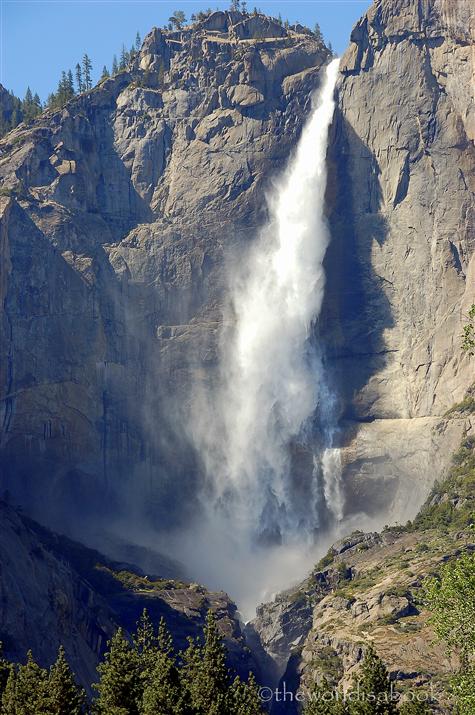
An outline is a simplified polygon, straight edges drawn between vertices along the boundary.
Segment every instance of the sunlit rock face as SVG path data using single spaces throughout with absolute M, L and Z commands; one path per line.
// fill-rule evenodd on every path
M 339 100 L 330 152 L 330 176 L 328 194 L 332 241 L 327 257 L 326 332 L 335 380 L 342 398 L 344 459 L 348 507 L 354 512 L 367 511 L 380 523 L 414 516 L 429 485 L 445 468 L 466 424 L 463 420 L 446 422 L 441 418 L 454 403 L 460 401 L 474 378 L 473 365 L 460 351 L 462 326 L 470 305 L 475 301 L 475 264 L 474 199 L 475 177 L 473 63 L 474 4 L 468 0 L 435 0 L 419 3 L 408 0 L 378 0 L 356 25 L 340 67 Z
M 82 532 L 84 518 L 107 512 L 143 528 L 147 521 L 165 529 L 189 523 L 199 508 L 196 497 L 203 469 L 185 425 L 193 395 L 215 381 L 228 283 L 227 258 L 237 258 L 267 220 L 265 194 L 295 148 L 329 51 L 303 28 L 287 30 L 268 18 L 218 12 L 193 27 L 170 33 L 153 29 L 131 67 L 69 103 L 64 110 L 43 115 L 28 128 L 21 126 L 0 141 L 1 213 L 0 338 L 1 440 L 0 472 L 2 488 L 48 522 Z M 326 261 L 326 290 L 321 324 L 325 365 L 340 406 L 347 518 L 367 514 L 376 524 L 412 516 L 434 479 L 443 471 L 465 425 L 464 420 L 443 421 L 444 412 L 461 397 L 473 377 L 468 359 L 460 355 L 459 336 L 467 307 L 474 301 L 473 222 L 473 8 L 471 2 L 380 0 L 356 26 L 340 66 L 337 107 L 330 137 L 327 195 L 331 242 Z M 304 482 L 314 467 L 307 452 L 299 458 Z
M 308 32 L 287 30 L 264 16 L 246 17 L 238 13 L 215 13 L 204 22 L 176 34 L 152 30 L 132 66 L 67 105 L 64 110 L 43 115 L 30 127 L 20 126 L 0 143 L 0 174 L 2 181 L 1 281 L 1 486 L 43 519 L 72 529 L 75 513 L 84 516 L 105 512 L 141 519 L 144 512 L 162 528 L 190 518 L 196 509 L 195 496 L 200 469 L 183 427 L 192 385 L 210 380 L 215 367 L 225 278 L 223 259 L 253 237 L 266 216 L 265 190 L 294 148 L 329 51 Z

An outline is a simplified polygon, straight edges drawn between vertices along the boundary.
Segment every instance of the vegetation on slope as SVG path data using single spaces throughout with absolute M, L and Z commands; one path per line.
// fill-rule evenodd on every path
M 74 69 L 62 70 L 56 90 L 49 94 L 44 104 L 37 93 L 33 93 L 28 86 L 24 99 L 20 99 L 10 91 L 8 101 L 9 109 L 0 113 L 0 138 L 23 122 L 28 125 L 45 110 L 61 109 L 73 98 L 93 89 L 93 63 L 88 54 L 84 53 L 81 61 L 76 64 Z M 104 64 L 98 83 L 129 69 L 140 50 L 142 42 L 139 31 L 129 49 L 123 42 L 120 52 L 113 55 L 110 67 Z M 211 7 L 206 10 L 191 14 L 188 20 L 184 11 L 180 9 L 174 11 L 162 29 L 167 33 L 179 32 L 191 28 L 197 23 L 202 22 L 215 12 Z M 313 34 L 320 42 L 324 42 L 320 26 L 316 22 L 313 30 L 298 23 L 291 24 L 288 19 L 284 20 L 280 15 L 272 20 L 289 30 L 302 31 Z M 244 17 L 254 15 L 263 15 L 262 11 L 256 7 L 249 11 L 245 0 L 230 0 L 230 10 L 241 13 Z M 327 48 L 332 52 L 330 42 Z
M 226 666 L 226 652 L 213 615 L 209 611 L 202 639 L 190 639 L 186 651 L 176 653 L 163 618 L 156 632 L 145 610 L 133 635 L 130 639 L 119 629 L 108 644 L 108 651 L 98 668 L 99 680 L 93 687 L 98 692 L 92 703 L 87 702 L 84 691 L 79 687 L 61 649 L 55 662 L 48 671 L 37 665 L 30 651 L 25 665 L 16 665 L 0 659 L 0 688 L 1 714 L 8 715 L 79 715 L 89 713 L 96 715 L 188 715 L 258 715 L 262 713 L 257 685 L 251 673 L 246 683 L 231 673 Z
M 456 529 L 465 529 L 475 522 L 475 437 L 471 436 L 464 439 L 460 448 L 453 457 L 453 465 L 447 478 L 434 486 L 428 498 L 413 522 L 409 524 L 407 528 L 414 531 L 426 531 L 430 529 L 438 529 L 442 531 Z M 459 409 L 466 412 L 474 410 L 475 401 L 471 393 L 464 401 Z

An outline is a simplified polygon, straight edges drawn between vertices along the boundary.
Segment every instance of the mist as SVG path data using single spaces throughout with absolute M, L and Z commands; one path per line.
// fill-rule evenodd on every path
M 219 581 L 238 602 L 246 616 L 261 601 L 303 575 L 315 558 L 317 537 L 320 531 L 318 551 L 322 550 L 322 525 L 328 533 L 344 517 L 339 453 L 333 444 L 336 432 L 335 401 L 328 386 L 318 336 L 318 318 L 322 304 L 325 282 L 323 261 L 330 238 L 325 216 L 326 164 L 328 133 L 334 110 L 334 92 L 339 62 L 334 59 L 326 68 L 320 89 L 313 98 L 313 108 L 293 156 L 268 198 L 269 219 L 245 256 L 228 266 L 229 286 L 229 308 L 223 323 L 218 385 L 195 388 L 189 431 L 201 459 L 206 479 L 201 494 L 205 517 L 175 541 L 180 558 L 211 588 Z M 245 570 L 247 590 L 241 587 Z

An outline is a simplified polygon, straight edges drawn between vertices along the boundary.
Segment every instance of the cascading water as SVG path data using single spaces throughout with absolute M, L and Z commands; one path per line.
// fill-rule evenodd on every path
M 332 410 L 322 362 L 314 337 L 322 302 L 325 280 L 323 262 L 329 238 L 324 212 L 328 131 L 334 112 L 334 93 L 339 61 L 334 59 L 326 68 L 322 86 L 314 101 L 314 109 L 303 131 L 295 153 L 269 201 L 269 219 L 231 286 L 233 320 L 225 338 L 221 361 L 222 384 L 211 400 L 214 425 L 208 424 L 198 440 L 209 477 L 207 498 L 209 519 L 201 535 L 194 533 L 187 547 L 189 556 L 207 564 L 208 572 L 200 567 L 199 577 L 229 590 L 245 612 L 276 588 L 287 586 L 293 576 L 302 576 L 307 564 L 303 546 L 312 539 L 323 501 L 335 520 L 341 519 L 343 506 L 340 484 L 339 451 L 333 448 Z M 318 419 L 320 436 L 318 450 L 312 455 L 314 424 Z M 310 456 L 310 472 L 298 469 L 298 462 Z
M 324 198 L 326 186 L 326 156 L 328 129 L 334 112 L 334 90 L 339 60 L 334 60 L 327 68 L 324 82 L 313 112 L 303 132 L 296 152 L 270 201 L 270 220 L 250 254 L 245 272 L 238 277 L 233 288 L 233 305 L 236 318 L 235 334 L 230 339 L 223 359 L 224 395 L 224 465 L 215 475 L 216 487 L 222 500 L 230 502 L 230 512 L 238 515 L 240 522 L 249 533 L 268 530 L 271 537 L 286 539 L 302 528 L 302 516 L 311 521 L 315 514 L 302 515 L 300 505 L 293 505 L 294 486 L 289 479 L 289 453 L 305 429 L 322 395 L 324 378 L 321 362 L 311 342 L 311 328 L 320 311 L 325 281 L 323 262 L 329 239 L 324 213 Z M 329 498 L 336 489 L 334 483 L 326 490 Z

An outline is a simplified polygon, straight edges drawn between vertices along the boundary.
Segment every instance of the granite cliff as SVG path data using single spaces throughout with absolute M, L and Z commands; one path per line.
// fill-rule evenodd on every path
M 328 256 L 326 332 L 335 378 L 342 396 L 342 412 L 345 449 L 345 480 L 349 511 L 373 513 L 379 526 L 394 518 L 403 521 L 414 516 L 435 477 L 444 471 L 465 427 L 464 421 L 445 423 L 441 418 L 454 402 L 459 402 L 473 379 L 473 366 L 460 350 L 462 326 L 474 297 L 474 156 L 473 34 L 475 19 L 474 4 L 468 0 L 391 0 L 377 0 L 352 31 L 350 46 L 341 60 L 338 108 L 329 155 L 332 174 L 328 187 L 332 240 Z
M 447 715 L 454 711 L 450 697 L 450 680 L 459 665 L 457 658 L 436 638 L 424 600 L 422 588 L 426 578 L 440 572 L 442 565 L 464 553 L 474 553 L 473 525 L 474 517 L 475 436 L 464 438 L 453 457 L 447 478 L 435 486 L 415 519 L 404 526 L 386 527 L 381 533 L 358 530 L 334 543 L 303 582 L 277 596 L 273 602 L 261 605 L 254 620 L 246 626 L 246 638 L 257 658 L 266 681 L 280 690 L 280 699 L 273 698 L 271 713 L 298 713 L 295 701 L 283 701 L 283 691 L 307 693 L 324 679 L 334 687 L 349 688 L 370 644 L 386 665 L 395 691 L 401 699 L 417 695 L 430 704 L 431 712 Z M 454 406 L 447 419 L 473 418 L 475 403 L 472 390 L 462 402 Z
M 6 502 L 20 503 L 36 519 L 92 543 L 91 527 L 128 524 L 132 543 L 139 527 L 148 533 L 180 527 L 195 515 L 202 467 L 185 426 L 193 386 L 215 380 L 226 288 L 225 262 L 253 238 L 266 217 L 265 192 L 295 146 L 329 52 L 305 27 L 287 28 L 261 15 L 217 12 L 180 32 L 151 31 L 131 66 L 65 105 L 9 132 L 0 142 L 0 486 Z M 350 45 L 341 62 L 337 107 L 329 144 L 328 214 L 332 240 L 326 261 L 327 287 L 320 329 L 327 370 L 339 400 L 346 518 L 367 518 L 374 526 L 414 517 L 437 477 L 445 474 L 463 435 L 473 432 L 473 413 L 461 410 L 446 414 L 473 381 L 473 364 L 459 352 L 459 338 L 467 309 L 475 301 L 473 32 L 475 19 L 471 0 L 377 0 L 352 32 Z M 411 594 L 424 570 L 413 532 L 389 534 L 354 537 L 336 546 L 326 567 L 317 569 L 303 586 L 263 609 L 249 636 L 271 678 L 286 672 L 310 683 L 313 662 L 332 663 L 340 677 L 361 659 L 360 634 L 386 638 L 407 626 L 381 621 L 417 616 Z M 99 651 L 90 633 L 108 634 L 114 624 L 131 618 L 96 585 L 89 590 L 77 565 L 64 566 L 46 538 L 5 505 L 1 522 L 11 554 L 36 553 L 34 542 L 48 543 L 46 560 L 32 559 L 44 590 L 30 599 L 41 604 L 60 573 L 70 613 L 85 592 L 88 604 L 73 621 L 85 626 L 68 651 L 86 681 Z M 141 592 L 144 576 L 100 557 L 106 577 Z M 432 562 L 465 545 L 466 533 L 439 540 L 433 533 Z M 50 661 L 61 632 L 61 604 L 48 609 L 54 635 L 38 656 Z M 22 621 L 8 595 L 1 628 Z M 125 561 L 126 545 L 103 542 L 109 557 Z M 413 553 L 413 575 L 399 578 L 405 553 Z M 220 595 L 222 609 L 230 611 L 229 629 L 238 628 L 230 601 Z M 164 590 L 181 591 L 185 610 L 193 590 L 184 585 Z M 392 566 L 394 579 L 384 583 L 375 572 Z M 417 617 L 407 631 L 424 631 L 425 623 Z M 149 556 L 136 551 L 132 560 L 143 565 Z M 157 590 L 163 590 L 164 567 L 161 561 Z M 192 605 L 202 620 L 203 598 Z M 406 670 L 420 675 L 419 664 L 405 664 Z M 299 453 L 303 478 L 310 467 Z M 20 647 L 28 645 L 28 626 Z M 11 583 L 22 575 L 12 570 Z
M 98 513 L 145 512 L 158 526 L 167 528 L 184 519 L 193 507 L 200 468 L 183 427 L 191 383 L 211 379 L 215 362 L 225 279 L 224 256 L 252 238 L 265 213 L 264 190 L 295 144 L 328 51 L 305 27 L 288 30 L 267 17 L 217 12 L 199 24 L 177 33 L 152 30 L 131 67 L 70 102 L 62 111 L 45 113 L 29 127 L 22 125 L 2 139 L 0 152 L 2 244 L 1 295 L 2 299 L 1 382 L 2 395 L 1 478 L 3 488 L 42 519 L 58 524 Z
M 119 625 L 131 634 L 145 607 L 155 624 L 163 617 L 173 635 L 175 647 L 181 649 L 187 648 L 187 638 L 201 636 L 208 610 L 213 612 L 227 648 L 230 666 L 245 678 L 256 665 L 245 643 L 236 606 L 224 592 L 211 592 L 200 585 L 175 578 L 179 567 L 159 561 L 153 552 L 128 551 L 132 560 L 148 561 L 148 571 L 140 570 L 132 563 L 112 560 L 95 551 L 39 525 L 4 502 L 0 502 L 0 552 L 1 574 L 0 639 L 4 655 L 10 660 L 24 662 L 27 651 L 31 649 L 37 661 L 48 668 L 55 660 L 59 646 L 63 645 L 72 668 L 83 685 L 89 689 L 97 679 L 96 666 L 106 650 L 107 643 Z

